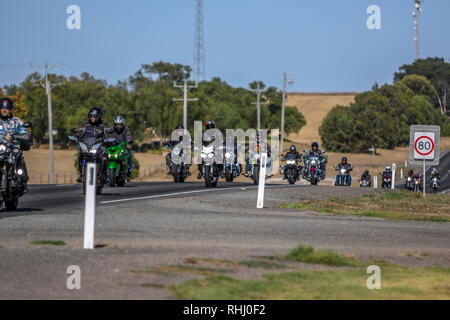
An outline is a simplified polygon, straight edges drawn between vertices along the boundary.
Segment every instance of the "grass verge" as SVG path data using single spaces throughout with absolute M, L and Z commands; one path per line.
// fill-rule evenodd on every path
M 280 258 L 278 259 L 295 261 L 307 263 L 319 264 L 333 266 L 360 266 L 363 264 L 355 259 L 355 258 L 336 253 L 331 250 L 315 250 L 311 247 L 298 246 L 292 250 L 286 255 L 277 257 Z
M 36 245 L 50 245 L 63 246 L 67 244 L 63 241 L 59 240 L 35 240 L 37 241 L 32 241 L 31 244 Z
M 334 214 L 355 215 L 360 216 L 377 217 L 398 220 L 411 220 L 441 222 L 450 222 L 450 196 L 442 195 L 428 194 L 425 199 L 418 193 L 402 190 L 388 191 L 377 191 L 373 193 L 359 197 L 353 197 L 345 199 L 333 198 L 326 200 L 303 200 L 288 204 L 281 204 L 281 207 L 304 210 L 309 210 Z

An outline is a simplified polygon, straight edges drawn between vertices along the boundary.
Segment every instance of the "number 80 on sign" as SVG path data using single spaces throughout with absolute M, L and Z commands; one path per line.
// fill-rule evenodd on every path
M 414 132 L 414 160 L 425 160 L 434 159 L 435 143 L 435 132 Z

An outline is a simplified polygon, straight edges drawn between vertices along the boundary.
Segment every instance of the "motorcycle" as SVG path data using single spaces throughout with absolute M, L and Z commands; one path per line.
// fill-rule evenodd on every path
M 172 160 L 170 166 L 171 166 L 173 179 L 174 179 L 174 183 L 183 183 L 185 180 L 189 175 L 189 166 L 183 163 L 179 164 L 174 163 L 173 160 Z M 166 145 L 170 148 L 168 151 L 172 155 L 180 158 L 183 154 L 183 149 L 181 144 L 177 144 L 175 145 L 171 144 L 169 140 L 167 138 L 166 141 Z
M 73 136 L 68 136 L 68 139 L 73 142 L 78 144 L 78 151 L 81 157 L 82 161 L 81 174 L 82 178 L 83 192 L 84 195 L 86 191 L 86 166 L 88 162 L 95 163 L 97 167 L 97 173 L 96 194 L 101 194 L 103 188 L 107 181 L 105 170 L 105 162 L 107 159 L 107 154 L 103 144 L 107 143 L 112 143 L 117 139 L 111 138 L 101 138 L 89 136 L 84 136 L 83 142 L 79 141 L 77 137 Z M 72 129 L 73 134 L 79 131 L 76 129 Z
M 235 149 L 233 153 L 229 152 L 225 152 L 223 162 L 223 167 L 224 171 L 223 174 L 227 182 L 233 182 L 234 178 L 239 176 L 242 171 L 242 165 L 237 163 L 237 153 Z
M 365 179 L 361 179 L 360 182 L 360 187 L 369 187 L 370 189 L 371 185 L 371 180 L 368 178 L 363 178 Z
M 286 156 L 282 155 L 282 161 L 286 161 L 286 164 L 280 166 L 280 173 L 284 174 L 284 178 L 282 179 L 287 179 L 290 185 L 291 184 L 295 184 L 296 181 L 299 180 L 300 173 L 303 167 L 298 165 L 298 160 L 295 154 L 287 153 Z
M 0 133 L 0 166 L 1 170 L 0 200 L 0 207 L 2 202 L 4 202 L 7 211 L 15 211 L 18 205 L 19 199 L 26 191 L 24 187 L 24 181 L 22 180 L 23 170 L 18 166 L 18 162 L 21 157 L 21 153 L 16 143 L 17 140 L 21 144 L 27 142 L 22 141 L 9 131 L 5 131 Z M 27 128 L 31 127 L 31 123 L 27 122 L 23 126 Z M 25 147 L 24 150 L 28 150 Z
M 201 156 L 203 164 L 202 166 L 204 181 L 205 179 L 205 186 L 208 188 L 213 187 L 217 187 L 218 183 L 219 175 L 218 165 L 214 159 L 216 154 L 215 150 L 212 144 L 208 146 L 203 146 L 201 152 Z
M 414 192 L 420 192 L 422 188 L 421 183 L 421 179 L 419 178 L 415 178 L 414 181 Z
M 382 182 L 381 187 L 384 188 L 391 188 L 392 180 L 392 174 L 390 173 L 388 174 L 382 174 Z
M 353 168 L 351 167 L 348 169 L 344 168 L 340 168 L 335 166 L 334 168 L 338 171 L 337 179 L 338 183 L 334 185 L 341 186 L 348 186 L 352 185 L 348 183 L 348 177 L 350 174 L 350 172 L 349 171 Z
M 258 185 L 259 184 L 260 168 L 260 156 L 259 152 L 254 152 L 256 153 L 250 153 L 249 158 L 249 162 L 251 166 L 251 169 L 249 173 L 249 176 L 251 176 L 254 185 Z
M 127 178 L 128 166 L 128 153 L 125 147 L 125 142 L 114 139 L 114 141 L 107 145 L 106 151 L 108 159 L 107 171 L 107 175 L 109 186 L 114 187 L 117 183 L 117 186 L 122 187 L 124 186 Z
M 405 176 L 405 189 L 409 190 L 413 190 L 414 188 L 414 184 L 413 180 L 411 176 Z
M 322 178 L 321 160 L 321 156 L 326 152 L 324 151 L 321 152 L 320 155 L 314 156 L 310 156 L 307 152 L 307 150 L 303 150 L 306 154 L 303 156 L 305 164 L 303 175 L 303 178 L 308 181 L 310 181 L 311 186 L 312 185 L 317 185 L 317 182 L 321 180 L 323 177 Z
M 431 185 L 433 189 L 434 192 L 436 192 L 439 188 L 438 178 L 437 177 L 433 177 L 432 180 Z

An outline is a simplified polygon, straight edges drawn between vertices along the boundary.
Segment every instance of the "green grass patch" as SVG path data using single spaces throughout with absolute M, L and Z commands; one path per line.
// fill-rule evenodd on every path
M 291 250 L 287 255 L 279 256 L 280 259 L 287 260 L 302 262 L 307 263 L 319 264 L 333 266 L 359 266 L 362 264 L 354 258 L 333 252 L 332 250 L 315 250 L 311 247 L 299 246 Z
M 32 241 L 31 244 L 36 245 L 48 245 L 63 246 L 67 244 L 64 241 L 60 240 L 35 240 L 37 241 Z
M 377 191 L 373 193 L 359 197 L 352 197 L 344 199 L 332 197 L 327 200 L 302 200 L 294 203 L 286 204 L 281 204 L 281 207 L 286 208 L 305 210 L 334 214 L 352 215 L 382 218 L 400 220 L 411 220 L 441 222 L 450 222 L 450 196 L 429 194 L 424 199 L 421 194 L 403 190 L 390 190 L 388 191 Z
M 276 274 L 265 274 L 263 280 L 242 280 L 220 275 L 214 275 L 201 279 L 190 280 L 181 284 L 167 287 L 177 299 L 213 300 L 256 299 L 291 299 L 295 300 L 306 299 L 450 299 L 450 268 L 412 268 L 392 266 L 381 267 L 381 289 L 369 290 L 366 285 L 367 280 L 370 275 L 366 273 L 366 268 L 339 270 L 306 270 Z

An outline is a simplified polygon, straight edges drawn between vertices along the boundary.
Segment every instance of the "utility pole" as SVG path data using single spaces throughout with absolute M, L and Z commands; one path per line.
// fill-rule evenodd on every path
M 257 102 L 252 102 L 252 104 L 256 104 L 257 108 L 257 128 L 258 132 L 261 128 L 260 123 L 260 104 L 261 106 L 260 97 L 261 95 L 264 90 L 260 88 L 259 83 L 258 83 L 256 89 L 250 89 L 250 91 L 255 92 L 257 95 Z M 263 104 L 265 104 L 264 102 Z
M 281 140 L 280 153 L 284 153 L 284 133 L 285 113 L 285 108 L 286 92 L 286 88 L 288 83 L 291 84 L 293 83 L 293 80 L 287 78 L 287 72 L 283 72 L 283 91 L 282 102 L 281 121 Z M 290 72 L 288 73 L 292 74 L 294 73 Z
M 54 150 L 53 143 L 53 137 L 52 114 L 52 108 L 51 93 L 51 89 L 56 86 L 62 84 L 56 83 L 51 83 L 48 79 L 48 71 L 56 67 L 61 67 L 63 64 L 53 65 L 49 66 L 47 62 L 43 66 L 39 65 L 35 65 L 35 67 L 40 68 L 45 68 L 45 84 L 41 83 L 40 85 L 46 89 L 48 108 L 48 130 L 49 142 L 50 164 L 50 175 L 51 179 L 50 183 L 53 184 L 55 183 L 54 163 L 53 150 Z M 33 67 L 33 64 L 30 65 Z
M 416 61 L 420 59 L 420 15 L 422 11 L 422 9 L 420 7 L 421 2 L 423 2 L 423 0 L 414 0 L 415 2 L 414 6 L 415 4 L 416 11 L 412 14 L 415 19 L 415 25 L 414 29 L 416 30 L 416 36 L 414 40 L 415 40 L 416 44 Z
M 188 108 L 187 102 L 190 101 L 198 101 L 198 98 L 192 98 L 188 99 L 187 97 L 187 93 L 189 89 L 198 87 L 198 82 L 194 85 L 187 85 L 187 81 L 185 80 L 183 85 L 177 85 L 175 81 L 173 86 L 179 88 L 183 88 L 183 90 L 184 95 L 183 99 L 173 99 L 173 101 L 183 101 L 183 125 L 185 130 L 188 130 L 187 119 L 187 111 L 188 113 L 187 106 Z
M 204 33 L 204 25 L 203 4 L 203 0 L 197 0 L 196 3 L 195 31 L 194 38 L 194 68 L 193 72 L 195 81 L 198 82 L 204 80 L 205 74 L 205 56 Z

